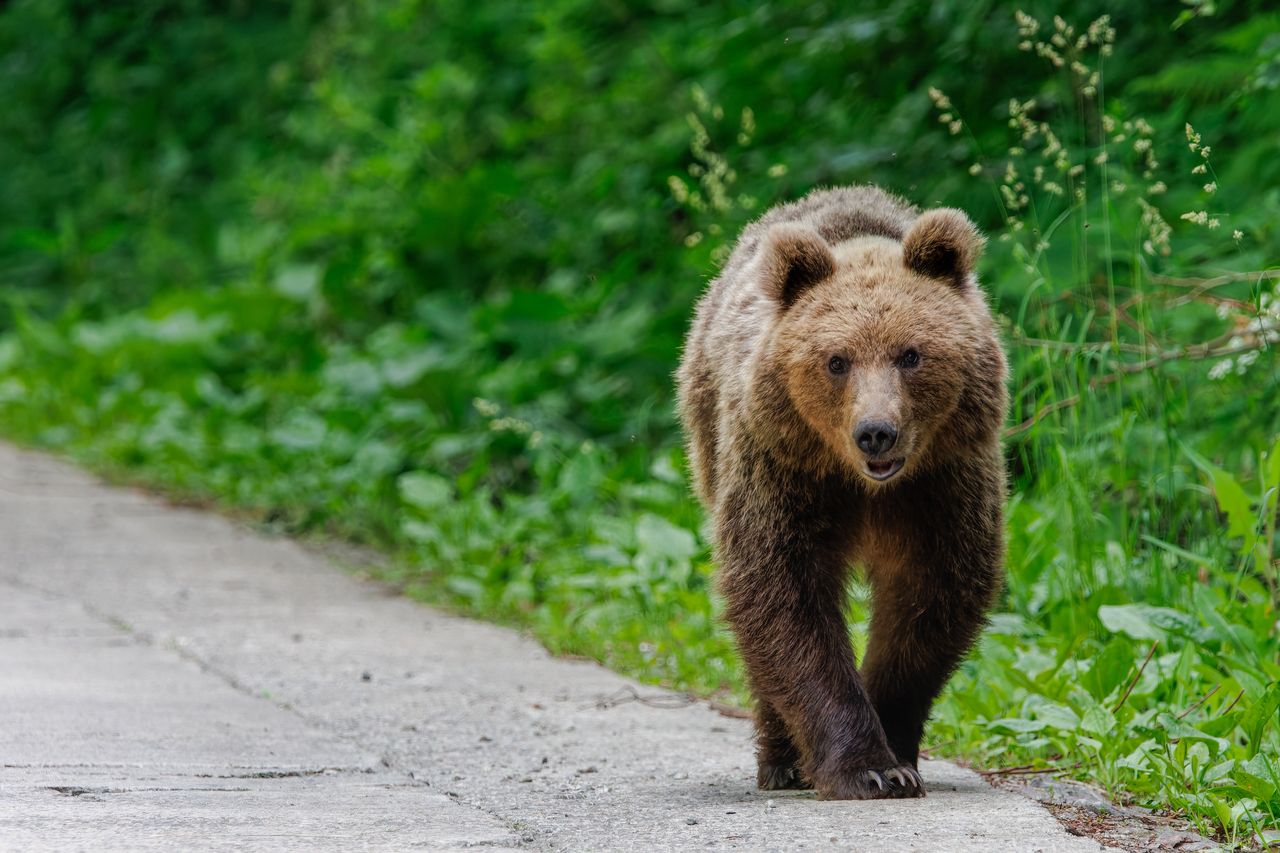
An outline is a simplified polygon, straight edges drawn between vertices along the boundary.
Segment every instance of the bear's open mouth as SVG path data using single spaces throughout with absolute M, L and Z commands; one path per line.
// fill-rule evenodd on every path
M 879 461 L 871 460 L 866 461 L 866 468 L 869 475 L 874 479 L 880 481 L 887 480 L 897 474 L 902 468 L 905 462 L 904 458 L 888 460 Z

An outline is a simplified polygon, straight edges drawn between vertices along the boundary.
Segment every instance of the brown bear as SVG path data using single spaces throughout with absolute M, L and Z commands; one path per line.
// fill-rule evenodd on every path
M 962 211 L 943 208 L 921 212 L 874 186 L 825 189 L 773 209 L 745 229 L 721 274 L 701 297 L 678 372 L 680 407 L 696 489 L 714 521 L 719 585 L 756 700 L 758 778 L 760 789 L 813 787 L 823 799 L 924 796 L 917 760 L 924 725 L 938 692 L 974 642 L 1003 578 L 1003 509 L 1007 490 L 999 438 L 1007 407 L 1006 364 L 991 313 L 973 273 L 985 240 Z M 871 636 L 861 671 L 856 666 L 844 616 L 850 566 L 862 565 L 872 590 Z

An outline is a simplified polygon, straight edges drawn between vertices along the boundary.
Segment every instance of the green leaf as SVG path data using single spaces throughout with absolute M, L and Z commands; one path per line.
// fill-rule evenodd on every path
M 324 419 L 314 412 L 299 410 L 291 413 L 283 423 L 270 431 L 270 438 L 277 446 L 296 451 L 307 451 L 314 450 L 322 445 L 327 434 L 328 427 Z
M 1124 634 L 1135 639 L 1160 641 L 1167 638 L 1169 634 L 1192 635 L 1196 626 L 1194 620 L 1186 614 L 1174 609 L 1138 603 L 1124 605 L 1103 605 L 1098 608 L 1098 616 L 1103 625 L 1112 632 Z
M 686 529 L 675 525 L 665 519 L 650 513 L 642 515 L 636 525 L 636 537 L 639 553 L 648 557 L 661 559 L 684 560 L 690 559 L 698 553 L 699 549 L 696 538 L 693 533 Z
M 1114 637 L 1094 660 L 1084 679 L 1087 688 L 1096 700 L 1101 701 L 1107 698 L 1126 678 L 1131 673 L 1134 661 L 1133 646 L 1131 641 L 1122 637 Z
M 301 302 L 309 301 L 317 291 L 321 276 L 321 269 L 315 265 L 287 265 L 277 273 L 274 283 L 275 291 L 287 298 Z
M 1109 735 L 1115 730 L 1117 721 L 1113 713 L 1103 705 L 1094 705 L 1086 711 L 1080 722 L 1080 729 L 1093 734 L 1102 735 Z
M 440 540 L 440 530 L 433 525 L 416 519 L 405 519 L 401 525 L 401 530 L 405 537 L 414 542 L 421 543 L 434 543 Z
M 420 471 L 413 471 L 401 475 L 396 482 L 402 500 L 408 505 L 421 510 L 432 510 L 449 504 L 453 497 L 453 489 L 449 481 L 440 476 Z
M 1073 732 L 1080 726 L 1081 719 L 1074 710 L 1064 705 L 1056 703 L 1047 703 L 1035 709 L 1037 719 L 1044 722 L 1048 726 L 1062 731 Z
M 1238 709 L 1227 714 L 1209 718 L 1199 724 L 1200 729 L 1211 736 L 1220 737 L 1225 737 L 1238 726 L 1243 713 Z
M 1038 732 L 1047 727 L 1047 722 L 1043 720 L 1031 720 L 1016 718 L 1003 718 L 988 722 L 986 725 L 988 729 L 1016 734 Z
M 1251 501 L 1237 479 L 1231 474 L 1188 449 L 1188 454 L 1196 465 L 1209 475 L 1214 494 L 1220 509 L 1228 516 L 1228 536 L 1240 536 L 1248 539 L 1256 533 L 1255 524 L 1256 520 L 1251 508 Z
M 1233 781 L 1248 792 L 1252 796 L 1264 801 L 1270 800 L 1275 794 L 1278 787 L 1275 782 L 1274 766 L 1270 763 L 1264 753 L 1258 753 L 1246 762 L 1237 762 L 1233 777 Z
M 1273 682 L 1267 688 L 1263 695 L 1251 703 L 1242 716 L 1240 724 L 1247 737 L 1247 746 L 1250 757 L 1255 756 L 1261 748 L 1266 727 L 1275 721 L 1277 712 L 1280 708 L 1280 682 Z
M 1230 831 L 1233 824 L 1230 804 L 1217 797 L 1210 797 L 1211 801 L 1221 828 L 1225 831 Z
M 485 587 L 482 582 L 475 578 L 463 575 L 456 575 L 446 578 L 445 584 L 451 592 L 474 603 L 479 603 L 485 599 Z

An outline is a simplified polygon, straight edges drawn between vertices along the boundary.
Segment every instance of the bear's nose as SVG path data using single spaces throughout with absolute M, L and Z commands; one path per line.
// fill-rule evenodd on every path
M 866 454 L 870 456 L 878 455 L 888 451 L 895 445 L 898 434 L 896 427 L 887 421 L 879 420 L 864 420 L 858 424 L 855 430 L 855 440 L 859 448 Z

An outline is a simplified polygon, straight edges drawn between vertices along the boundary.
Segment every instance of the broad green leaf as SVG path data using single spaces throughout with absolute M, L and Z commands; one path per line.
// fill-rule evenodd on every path
M 401 523 L 401 531 L 409 540 L 419 543 L 434 543 L 440 539 L 440 531 L 436 526 L 416 519 L 408 518 Z
M 1114 637 L 1094 660 L 1084 679 L 1086 685 L 1096 700 L 1103 701 L 1131 674 L 1134 663 L 1134 647 L 1132 641 L 1121 637 Z
M 1228 535 L 1245 537 L 1246 541 L 1255 534 L 1255 517 L 1251 509 L 1251 502 L 1240 483 L 1233 475 L 1202 457 L 1188 450 L 1189 457 L 1209 476 L 1215 497 L 1220 509 L 1228 518 Z
M 1080 724 L 1081 720 L 1078 714 L 1067 706 L 1057 703 L 1046 703 L 1034 709 L 1037 719 L 1058 730 L 1069 732 L 1075 731 Z
M 1230 805 L 1223 800 L 1217 797 L 1210 797 L 1216 816 L 1220 825 L 1223 830 L 1228 831 L 1232 828 L 1233 822 Z
M 317 292 L 321 276 L 321 270 L 319 266 L 311 264 L 297 264 L 283 267 L 277 274 L 274 281 L 274 286 L 276 291 L 287 298 L 301 302 L 309 301 Z
M 697 554 L 699 549 L 695 535 L 691 531 L 673 524 L 665 519 L 650 513 L 642 515 L 636 525 L 636 537 L 639 553 L 652 558 L 662 558 L 680 560 L 688 560 Z
M 1030 720 L 1018 718 L 1004 718 L 991 721 L 986 724 L 987 728 L 996 731 L 1004 731 L 1017 734 L 1037 732 L 1043 730 L 1048 724 L 1043 720 Z
M 420 510 L 432 510 L 449 504 L 453 497 L 453 489 L 448 480 L 437 475 L 419 471 L 413 471 L 401 475 L 396 482 L 402 500 L 407 504 Z
M 1099 607 L 1098 616 L 1103 625 L 1112 632 L 1121 633 L 1139 640 L 1164 640 L 1171 633 L 1187 635 L 1194 630 L 1195 624 L 1191 617 L 1175 609 L 1138 603 L 1124 605 L 1104 605 Z
M 270 431 L 271 441 L 277 445 L 295 451 L 307 451 L 317 449 L 323 444 L 329 429 L 324 419 L 316 413 L 308 411 L 295 411 L 288 416 L 283 423 Z
M 1240 724 L 1247 737 L 1247 748 L 1252 758 L 1262 748 L 1264 733 L 1267 726 L 1275 723 L 1277 712 L 1280 708 L 1280 682 L 1272 682 L 1261 697 L 1252 702 L 1244 712 Z
M 1275 794 L 1277 790 L 1277 784 L 1273 781 L 1274 761 L 1269 764 L 1266 756 L 1262 753 L 1257 753 L 1248 762 L 1237 762 L 1232 781 L 1246 790 L 1253 796 L 1265 801 L 1270 800 Z
M 1100 705 L 1094 705 L 1087 710 L 1080 721 L 1080 729 L 1084 731 L 1099 735 L 1110 735 L 1115 729 L 1117 723 L 1114 715 L 1107 707 Z
M 1211 717 L 1199 723 L 1199 728 L 1207 734 L 1217 737 L 1227 737 L 1239 724 L 1243 713 L 1239 710 L 1234 710 L 1229 713 Z

